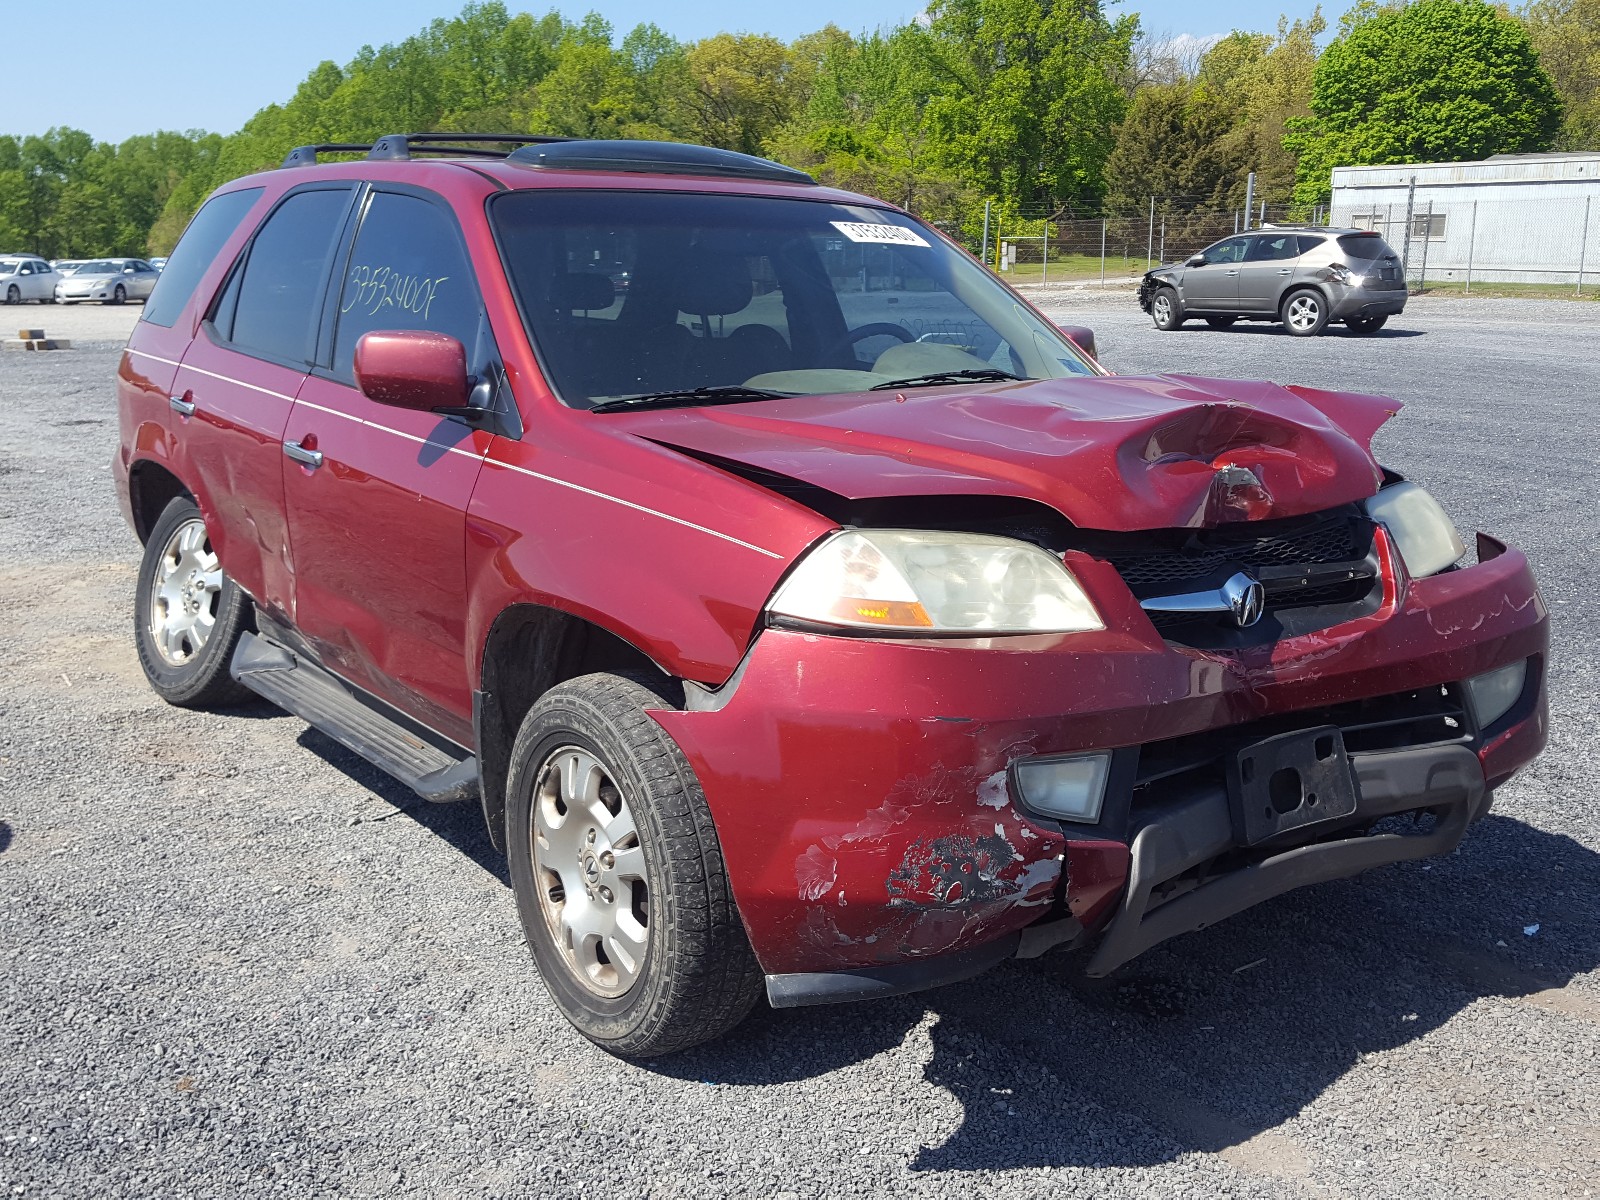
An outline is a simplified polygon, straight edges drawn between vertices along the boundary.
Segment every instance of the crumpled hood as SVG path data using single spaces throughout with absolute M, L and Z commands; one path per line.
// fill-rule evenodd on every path
M 608 416 L 628 431 L 667 446 L 787 476 L 852 499 L 904 496 L 970 494 L 1017 496 L 1050 505 L 1079 527 L 1113 530 L 1191 527 L 1306 514 L 1371 496 L 1382 483 L 1382 472 L 1370 454 L 1370 437 L 1401 405 L 1381 397 L 1254 382 L 1165 375 L 1142 377 L 1081 377 L 962 388 L 928 388 L 854 396 L 798 397 L 724 407 L 688 408 Z

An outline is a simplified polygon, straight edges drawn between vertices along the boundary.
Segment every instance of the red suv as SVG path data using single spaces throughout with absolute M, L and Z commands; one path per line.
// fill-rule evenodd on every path
M 1083 945 L 1093 975 L 1296 886 L 1450 850 L 1545 739 L 1546 614 L 1523 554 L 1481 533 L 1470 554 L 1438 502 L 1373 461 L 1368 441 L 1398 405 L 1372 396 L 1177 376 L 1115 377 L 945 237 L 899 210 L 761 159 L 680 144 L 416 136 L 383 138 L 362 161 L 316 162 L 325 146 L 297 149 L 280 169 L 231 182 L 206 201 L 167 265 L 120 362 L 118 480 L 126 515 L 146 547 L 135 600 L 137 649 L 154 689 L 176 705 L 223 707 L 253 692 L 298 715 L 434 801 L 480 801 L 549 993 L 579 1031 L 619 1055 L 656 1055 L 724 1033 L 764 994 L 780 1008 L 901 993 L 969 977 L 1006 958 Z

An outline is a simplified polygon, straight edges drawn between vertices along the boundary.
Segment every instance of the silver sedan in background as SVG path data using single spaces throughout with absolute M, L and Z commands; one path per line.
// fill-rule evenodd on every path
M 55 297 L 58 303 L 69 304 L 90 300 L 111 304 L 120 304 L 130 299 L 141 300 L 148 298 L 160 273 L 145 260 L 117 258 L 86 261 L 56 284 Z

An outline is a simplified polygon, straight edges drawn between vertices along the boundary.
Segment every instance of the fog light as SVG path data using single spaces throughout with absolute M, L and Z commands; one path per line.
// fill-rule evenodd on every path
M 1526 682 L 1527 660 L 1522 660 L 1466 680 L 1466 687 L 1470 695 L 1480 728 L 1487 728 L 1506 714 L 1521 696 Z
M 1039 814 L 1077 822 L 1094 823 L 1099 820 L 1109 768 L 1110 754 L 1037 758 L 1015 763 L 1014 770 L 1018 790 L 1026 808 Z

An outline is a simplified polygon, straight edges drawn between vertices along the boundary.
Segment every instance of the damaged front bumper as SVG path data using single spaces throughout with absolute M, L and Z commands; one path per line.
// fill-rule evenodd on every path
M 1204 926 L 1292 888 L 1450 849 L 1488 805 L 1490 791 L 1538 753 L 1546 739 L 1543 670 L 1548 620 L 1523 555 L 1480 536 L 1478 564 L 1419 581 L 1400 581 L 1379 611 L 1318 632 L 1224 652 L 1164 642 L 1115 575 L 1079 571 L 1108 628 L 1093 634 L 952 641 L 890 641 L 764 630 L 734 680 L 681 711 L 655 714 L 695 767 L 712 810 L 734 893 L 775 1006 L 821 1003 L 917 990 L 974 975 L 1005 958 L 1100 939 L 1089 970 L 1107 972 L 1165 938 Z M 1237 794 L 1205 754 L 1230 755 L 1260 739 L 1326 726 L 1346 729 L 1353 790 L 1350 811 L 1247 839 L 1241 830 Z M 1103 812 L 1093 827 L 1053 821 L 1026 811 L 1011 777 L 1014 764 L 1033 757 L 1096 751 L 1113 753 Z M 1530 663 L 1523 694 L 1503 717 L 1478 728 L 1461 682 L 1520 660 Z M 1396 813 L 1432 814 L 1419 833 L 1372 832 L 1373 823 Z

